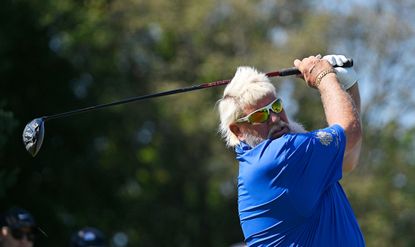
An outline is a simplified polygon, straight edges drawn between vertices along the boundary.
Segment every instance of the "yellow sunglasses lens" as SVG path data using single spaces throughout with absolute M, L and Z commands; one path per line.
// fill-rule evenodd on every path
M 272 107 L 272 110 L 276 113 L 280 113 L 282 110 L 282 101 L 279 99 L 277 100 L 273 103 L 271 107 Z
M 258 111 L 249 116 L 249 121 L 252 123 L 260 123 L 264 122 L 268 119 L 269 115 L 269 111 L 265 109 L 264 110 Z

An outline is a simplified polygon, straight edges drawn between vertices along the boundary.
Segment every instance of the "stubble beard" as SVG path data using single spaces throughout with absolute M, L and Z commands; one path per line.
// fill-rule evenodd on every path
M 279 130 L 283 127 L 288 126 L 289 130 L 289 133 L 305 133 L 306 131 L 304 127 L 299 123 L 291 120 L 287 123 L 281 120 L 273 126 L 270 130 L 266 138 L 261 137 L 249 131 L 248 131 L 243 134 L 244 140 L 249 146 L 254 147 L 266 139 L 272 138 L 272 136 L 274 132 Z

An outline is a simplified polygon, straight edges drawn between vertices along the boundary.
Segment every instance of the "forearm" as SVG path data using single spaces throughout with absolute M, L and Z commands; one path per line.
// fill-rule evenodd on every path
M 360 138 L 361 134 L 360 119 L 358 112 L 355 108 L 353 100 L 350 94 L 346 93 L 341 87 L 338 82 L 335 74 L 331 73 L 323 78 L 318 88 L 320 93 L 327 121 L 329 125 L 337 124 L 343 127 L 346 133 L 348 139 L 347 141 L 346 150 L 350 149 L 357 143 Z
M 361 111 L 361 106 L 360 93 L 358 83 L 356 82 L 352 87 L 345 91 L 350 95 L 350 96 L 354 105 L 355 109 L 357 112 L 359 116 L 359 120 L 361 121 L 360 115 Z
M 361 151 L 362 143 L 362 138 L 359 139 L 361 140 L 357 142 L 352 149 L 348 150 L 348 152 L 345 152 L 343 164 L 343 167 L 345 171 L 351 171 L 357 166 L 359 159 Z M 358 83 L 355 83 L 352 87 L 347 90 L 347 92 L 350 96 L 354 105 L 354 109 L 357 113 L 359 117 L 359 120 L 361 132 L 363 132 L 362 128 L 361 117 L 361 113 L 360 94 L 359 90 Z
M 347 141 L 343 165 L 343 171 L 351 171 L 356 165 L 360 156 L 361 144 L 361 138 L 362 134 L 360 118 L 360 96 L 357 83 L 345 92 L 340 86 L 334 74 L 322 79 L 319 89 L 320 92 L 324 108 L 327 121 L 329 125 L 338 124 L 344 128 L 346 135 Z

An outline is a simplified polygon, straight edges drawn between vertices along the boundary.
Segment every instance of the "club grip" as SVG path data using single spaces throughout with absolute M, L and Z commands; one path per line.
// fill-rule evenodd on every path
M 302 73 L 295 67 L 291 67 L 293 68 L 283 69 L 275 72 L 271 72 L 266 74 L 268 77 L 279 76 L 284 76 L 297 75 Z M 342 66 L 335 65 L 332 67 L 339 67 L 348 68 L 353 67 L 353 59 L 349 58 L 348 59 Z

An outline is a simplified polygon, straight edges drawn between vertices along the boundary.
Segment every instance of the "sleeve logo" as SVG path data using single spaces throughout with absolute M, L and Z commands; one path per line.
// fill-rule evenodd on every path
M 316 134 L 317 139 L 321 142 L 320 143 L 326 146 L 328 146 L 333 140 L 333 136 L 330 134 L 326 132 L 322 131 L 318 131 Z

